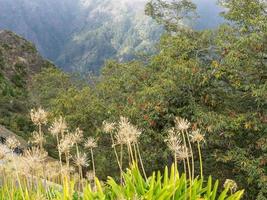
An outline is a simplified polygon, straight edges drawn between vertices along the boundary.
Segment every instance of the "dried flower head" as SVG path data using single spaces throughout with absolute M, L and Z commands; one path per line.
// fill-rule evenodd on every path
M 237 184 L 234 180 L 228 179 L 226 179 L 224 185 L 223 184 L 224 188 L 230 187 L 228 188 L 232 191 L 230 192 L 235 192 L 236 191 L 238 187 L 237 188 Z
M 122 117 L 120 117 L 120 120 L 118 126 L 118 131 L 115 136 L 117 144 L 126 144 L 128 145 L 139 142 L 138 141 L 138 139 L 142 132 L 139 130 L 129 122 L 128 118 Z
M 36 147 L 32 147 L 34 148 L 29 149 L 24 153 L 24 157 L 27 162 L 36 163 L 40 162 L 44 162 L 48 155 L 49 154 L 45 151 Z
M 181 143 L 182 143 L 180 139 L 179 140 L 179 135 L 175 132 L 174 128 L 172 128 L 168 131 L 168 135 L 166 140 L 165 141 L 168 147 L 173 153 L 177 153 L 180 149 L 181 147 Z
M 75 169 L 74 168 L 70 166 L 68 167 L 67 165 L 63 165 L 60 172 L 62 172 L 59 174 L 63 174 L 61 175 L 66 176 L 70 174 L 71 173 L 75 172 Z
M 176 117 L 175 120 L 175 126 L 177 129 L 178 130 L 183 131 L 188 130 L 190 126 L 190 122 L 186 119 L 180 117 Z
M 34 144 L 39 145 L 43 144 L 45 142 L 45 138 L 43 134 L 41 133 L 37 133 L 39 132 L 34 131 L 32 134 L 31 142 Z
M 65 132 L 67 129 L 67 125 L 65 120 L 61 115 L 59 118 L 54 120 L 54 122 L 53 122 L 51 127 L 49 129 L 50 133 L 54 136 L 56 136 L 61 133 L 61 134 Z
M 82 141 L 83 139 L 83 131 L 79 128 L 78 127 L 72 135 L 72 138 L 74 143 L 78 143 Z
M 201 133 L 199 129 L 197 129 L 193 131 L 192 132 L 190 135 L 192 143 L 193 142 L 200 142 L 205 141 L 204 135 L 202 134 Z
M 61 139 L 59 144 L 58 149 L 60 153 L 69 153 L 71 148 L 74 146 L 74 143 L 72 135 L 68 134 L 66 135 Z
M 96 148 L 97 147 L 97 143 L 95 139 L 92 137 L 88 137 L 84 145 L 84 147 L 89 149 Z
M 36 110 L 34 109 L 31 110 L 30 114 L 32 122 L 36 125 L 46 124 L 47 122 L 48 113 L 43 109 L 41 107 Z
M 115 128 L 116 124 L 114 123 L 112 123 L 105 121 L 103 123 L 103 128 L 104 132 L 108 133 L 112 133 Z
M 74 159 L 74 163 L 79 167 L 84 166 L 82 167 L 86 167 L 88 164 L 87 163 L 88 161 L 87 156 L 85 153 L 81 155 L 78 154 Z
M 44 162 L 46 159 L 48 154 L 47 152 L 36 147 L 34 147 L 24 152 L 24 154 L 22 158 L 25 164 L 24 166 L 24 170 L 22 167 L 19 168 L 23 169 L 23 173 L 27 174 L 28 173 L 38 175 L 36 174 L 41 175 L 42 171 L 43 173 Z
M 94 172 L 92 171 L 88 171 L 86 174 L 86 176 L 89 181 L 93 181 L 95 177 Z
M 6 141 L 6 146 L 12 150 L 13 150 L 17 147 L 20 146 L 20 142 L 14 137 L 16 136 L 10 136 L 12 137 L 8 137 Z
M 179 160 L 183 160 L 188 158 L 192 156 L 191 155 L 189 149 L 185 146 L 183 144 L 177 152 L 177 159 Z

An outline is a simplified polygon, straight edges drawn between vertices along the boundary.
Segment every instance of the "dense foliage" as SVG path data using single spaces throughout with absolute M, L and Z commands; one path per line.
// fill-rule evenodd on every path
M 99 77 L 90 78 L 88 86 L 72 77 L 54 68 L 47 68 L 34 78 L 31 90 L 36 105 L 42 105 L 56 116 L 64 115 L 71 127 L 79 126 L 85 131 L 85 135 L 103 135 L 99 141 L 100 150 L 96 150 L 97 174 L 102 180 L 108 175 L 114 175 L 118 170 L 114 161 L 115 155 L 110 154 L 111 148 L 110 141 L 99 128 L 104 120 L 117 120 L 121 115 L 129 117 L 136 124 L 143 129 L 141 150 L 144 154 L 145 164 L 149 174 L 156 170 L 163 170 L 164 166 L 172 163 L 172 159 L 164 142 L 164 137 L 168 129 L 173 126 L 173 120 L 176 115 L 187 118 L 206 133 L 207 143 L 204 149 L 204 174 L 211 174 L 223 181 L 227 178 L 235 179 L 239 186 L 246 189 L 245 199 L 266 199 L 267 183 L 267 96 L 267 27 L 266 2 L 259 0 L 221 0 L 222 5 L 226 8 L 223 16 L 228 22 L 215 30 L 194 31 L 184 27 L 175 27 L 167 21 L 169 17 L 162 16 L 158 10 L 171 9 L 169 13 L 174 14 L 176 8 L 167 4 L 159 4 L 160 0 L 154 0 L 149 8 L 154 10 L 146 11 L 159 22 L 164 24 L 169 32 L 162 36 L 159 45 L 158 54 L 145 60 L 145 62 L 133 62 L 121 64 L 114 61 L 107 62 Z M 47 147 L 55 145 L 52 139 Z M 189 6 L 190 10 L 195 7 Z
M 28 112 L 31 106 L 30 101 L 28 90 L 28 85 L 30 77 L 34 74 L 40 72 L 40 68 L 45 68 L 52 65 L 48 62 L 43 60 L 39 54 L 34 46 L 29 42 L 14 33 L 7 31 L 0 31 L 0 124 L 3 125 L 19 134 L 24 134 L 31 130 L 31 125 L 29 120 L 25 116 Z

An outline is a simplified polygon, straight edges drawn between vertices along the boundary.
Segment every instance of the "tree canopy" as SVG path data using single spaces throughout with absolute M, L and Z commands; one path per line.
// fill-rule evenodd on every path
M 80 86 L 70 83 L 71 79 L 61 72 L 54 69 L 45 71 L 35 77 L 34 91 L 38 98 L 45 100 L 44 105 L 56 115 L 64 114 L 70 124 L 74 126 L 79 125 L 90 135 L 104 134 L 99 128 L 103 120 L 116 120 L 121 116 L 127 116 L 144 131 L 141 137 L 144 157 L 150 170 L 161 169 L 172 160 L 163 141 L 168 129 L 173 126 L 173 120 L 175 116 L 180 116 L 188 119 L 193 122 L 193 127 L 199 126 L 206 136 L 206 144 L 204 148 L 205 173 L 214 175 L 222 179 L 231 178 L 235 179 L 241 187 L 246 189 L 246 199 L 266 199 L 267 183 L 267 47 L 267 27 L 266 2 L 259 0 L 222 0 L 220 4 L 226 8 L 222 14 L 227 21 L 216 30 L 197 31 L 186 28 L 180 29 L 178 21 L 190 15 L 195 8 L 193 4 L 184 0 L 167 2 L 158 0 L 147 3 L 146 12 L 160 23 L 167 27 L 168 32 L 163 35 L 158 46 L 158 54 L 149 58 L 144 62 L 139 61 L 127 63 L 107 62 L 99 77 L 95 77 L 89 86 Z M 100 151 L 102 156 L 97 157 L 98 166 L 102 166 L 98 174 L 104 177 L 117 170 L 109 153 L 110 149 L 108 142 L 104 137 L 100 142 L 103 147 Z M 105 164 L 104 160 L 110 160 L 110 165 Z

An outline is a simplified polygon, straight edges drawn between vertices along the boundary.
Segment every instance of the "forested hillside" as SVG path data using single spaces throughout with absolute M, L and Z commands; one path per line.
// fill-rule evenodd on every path
M 246 189 L 246 199 L 264 199 L 266 195 L 266 142 L 267 98 L 266 83 L 267 65 L 266 32 L 267 28 L 266 3 L 257 0 L 249 1 L 224 1 L 224 5 L 227 11 L 223 15 L 227 23 L 214 30 L 195 31 L 181 26 L 177 23 L 170 23 L 167 16 L 160 13 L 166 9 L 171 9 L 169 13 L 174 13 L 177 6 L 164 6 L 155 1 L 147 5 L 146 12 L 159 22 L 165 24 L 167 30 L 172 30 L 161 38 L 157 55 L 153 56 L 144 63 L 140 61 L 126 63 L 108 62 L 104 67 L 99 77 L 91 78 L 91 86 L 79 87 L 69 84 L 70 78 L 64 79 L 67 83 L 58 88 L 58 77 L 62 77 L 63 73 L 56 70 L 46 70 L 35 77 L 35 91 L 41 91 L 39 95 L 41 104 L 56 114 L 66 116 L 66 120 L 74 127 L 79 125 L 89 135 L 101 136 L 100 144 L 101 148 L 96 154 L 96 162 L 99 167 L 97 173 L 101 177 L 114 172 L 115 163 L 113 163 L 114 157 L 109 153 L 110 149 L 106 138 L 99 129 L 103 120 L 115 121 L 121 116 L 127 116 L 144 131 L 141 137 L 142 144 L 141 148 L 149 171 L 160 169 L 171 161 L 167 148 L 163 142 L 169 128 L 173 126 L 174 116 L 180 116 L 188 119 L 193 122 L 193 127 L 200 127 L 205 134 L 206 140 L 204 151 L 205 174 L 212 174 L 224 181 L 228 177 L 235 179 L 240 187 Z M 189 19 L 195 8 L 193 4 L 179 5 L 179 13 L 186 12 Z M 47 89 L 46 83 L 48 80 L 54 80 Z
M 107 59 L 115 59 L 119 61 L 127 61 L 153 54 L 156 51 L 155 46 L 163 31 L 162 27 L 157 24 L 144 14 L 144 8 L 147 0 L 63 0 L 20 0 L 16 1 L 4 0 L 0 0 L 0 29 L 7 29 L 15 32 L 21 35 L 35 44 L 42 55 L 49 59 L 66 71 L 80 72 L 80 73 L 92 71 L 96 74 Z M 215 27 L 223 21 L 218 16 L 220 9 L 216 4 L 216 0 L 209 0 L 203 1 L 195 0 L 194 2 L 199 6 L 198 13 L 200 18 L 190 25 L 198 29 L 211 28 Z
M 190 1 L 184 0 L 169 1 L 151 0 L 144 7 L 146 15 L 158 26 L 164 27 L 165 31 L 157 43 L 155 53 L 129 62 L 118 60 L 106 60 L 105 53 L 101 59 L 107 61 L 98 74 L 86 78 L 62 71 L 54 67 L 42 59 L 31 44 L 9 32 L 0 32 L 0 38 L 1 90 L 4 100 L 0 108 L 4 110 L 0 122 L 14 130 L 23 130 L 26 136 L 35 128 L 30 141 L 34 148 L 28 152 L 26 161 L 33 160 L 29 173 L 25 175 L 22 167 L 22 174 L 18 169 L 15 178 L 21 173 L 26 183 L 16 191 L 17 196 L 30 195 L 29 199 L 36 199 L 37 194 L 48 199 L 181 199 L 198 200 L 202 199 L 263 200 L 267 198 L 267 38 L 267 2 L 260 0 L 221 0 L 223 23 L 216 29 L 194 29 L 188 24 L 193 24 L 197 19 L 197 6 Z M 93 32 L 84 26 L 84 35 L 75 35 L 76 40 L 89 47 L 92 42 L 102 42 L 114 33 L 124 52 L 124 43 L 127 39 L 127 35 L 121 36 L 109 29 L 106 23 L 96 27 Z M 61 189 L 47 190 L 46 185 L 28 193 L 29 175 L 43 178 L 60 184 Z M 116 17 L 108 20 L 116 29 L 123 29 L 116 22 L 122 20 L 124 25 L 129 24 L 110 6 Z M 89 14 L 88 20 L 106 16 L 101 7 Z M 141 23 L 145 28 L 139 31 L 134 28 L 128 33 L 148 36 L 142 30 L 151 29 L 150 25 Z M 47 152 L 59 162 L 53 164 L 45 162 Z M 6 186 L 0 189 L 0 197 L 11 191 Z M 90 8 L 90 1 L 83 1 L 84 8 Z M 21 110 L 16 108 L 12 103 L 20 101 Z M 78 50 L 67 47 L 77 53 L 77 60 L 82 54 Z M 103 51 L 111 49 L 103 42 Z M 101 1 L 100 5 L 104 5 L 108 1 Z M 213 182 L 214 177 L 221 182 Z M 131 7 L 131 1 L 125 1 Z M 136 47 L 143 43 L 141 39 Z M 84 69 L 81 62 L 80 71 Z M 134 17 L 127 12 L 126 16 Z M 104 181 L 110 176 L 104 184 L 99 181 Z M 30 106 L 36 108 L 30 111 Z M 118 1 L 113 2 L 118 5 Z
M 0 96 L 1 94 L 0 103 L 0 123 L 6 126 L 14 131 L 27 137 L 27 133 L 29 133 L 30 127 L 29 118 L 24 116 L 28 113 L 31 106 L 28 90 L 31 80 L 33 76 L 41 71 L 41 69 L 48 67 L 50 63 L 42 58 L 37 51 L 34 45 L 23 38 L 9 31 L 0 31 Z
M 0 0 L 0 29 L 9 29 L 23 36 L 36 44 L 40 52 L 47 58 L 53 61 L 66 71 L 83 72 L 90 72 L 88 71 L 98 72 L 106 59 L 129 60 L 137 57 L 137 54 L 150 54 L 155 51 L 154 46 L 159 39 L 163 29 L 155 23 L 144 14 L 144 10 L 145 0 L 124 1 L 112 0 L 104 0 L 99 1 L 91 0 L 69 0 L 65 1 L 59 0 L 42 0 L 34 1 L 22 0 L 16 1 Z

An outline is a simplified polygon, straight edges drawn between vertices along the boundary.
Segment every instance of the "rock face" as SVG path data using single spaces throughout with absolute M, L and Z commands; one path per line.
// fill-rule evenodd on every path
M 42 66 L 44 66 L 47 61 L 44 61 L 37 51 L 34 45 L 28 41 L 12 32 L 11 31 L 1 30 L 0 33 L 0 72 L 5 79 L 11 80 L 17 76 L 22 78 L 26 81 L 31 75 L 36 73 L 40 71 Z
M 3 126 L 0 125 L 0 145 L 3 144 L 5 144 L 6 139 L 9 137 L 15 137 L 20 143 L 20 148 L 23 149 L 27 147 L 27 142 L 22 138 L 18 136 L 14 133 L 11 131 L 7 129 Z

